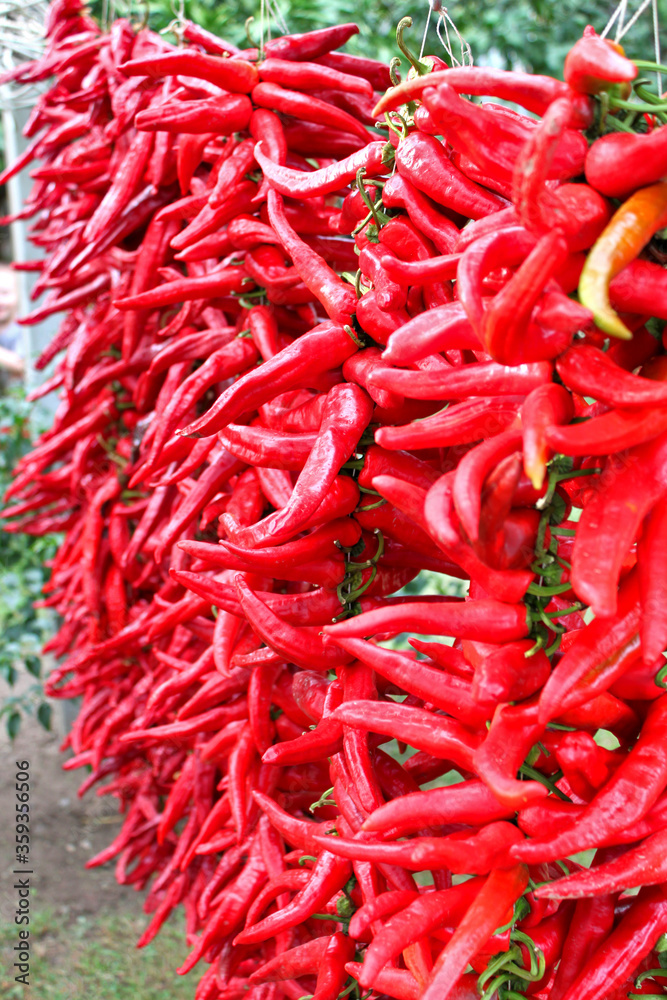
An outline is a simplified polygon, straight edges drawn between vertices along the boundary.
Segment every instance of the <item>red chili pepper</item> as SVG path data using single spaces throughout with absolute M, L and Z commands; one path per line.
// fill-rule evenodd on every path
M 513 117 L 495 113 L 488 106 L 477 104 L 461 99 L 445 81 L 435 87 L 424 89 L 422 99 L 437 125 L 442 128 L 444 138 L 457 149 L 468 156 L 492 178 L 500 176 L 511 177 L 518 154 L 530 135 L 529 119 L 524 119 L 525 123 Z M 549 176 L 565 180 L 575 177 L 582 172 L 587 145 L 582 134 L 571 130 L 563 134 L 550 169 Z
M 313 379 L 317 380 L 321 374 L 336 367 L 357 350 L 357 346 L 349 335 L 340 327 L 329 324 L 322 324 L 310 333 L 303 336 L 260 367 L 248 373 L 222 394 L 207 413 L 186 428 L 187 433 L 214 433 L 244 413 L 250 412 L 279 393 L 301 385 L 308 385 Z
M 301 34 L 294 34 L 268 41 L 264 47 L 264 52 L 268 57 L 300 61 L 314 59 L 323 56 L 344 45 L 351 37 L 359 32 L 358 26 L 353 22 L 311 31 Z
M 471 780 L 445 787 L 405 794 L 386 803 L 365 820 L 362 830 L 381 833 L 391 831 L 396 835 L 417 831 L 429 825 L 440 824 L 464 823 L 477 826 L 503 819 L 510 819 L 514 812 L 513 807 L 501 805 L 492 793 L 481 781 Z
M 661 126 L 646 134 L 614 133 L 597 138 L 589 149 L 586 159 L 586 178 L 592 186 L 609 197 L 621 198 L 640 188 L 659 181 L 664 175 L 667 152 L 667 133 Z
M 424 503 L 424 515 L 429 533 L 448 557 L 458 563 L 485 591 L 500 600 L 511 603 L 522 598 L 532 579 L 532 574 L 522 570 L 511 570 L 497 571 L 490 568 L 480 560 L 471 547 L 464 541 L 454 509 L 452 490 L 452 474 L 447 474 L 439 479 L 429 490 Z M 488 640 L 480 641 L 497 641 L 497 635 Z
M 397 686 L 445 711 L 464 724 L 475 727 L 488 717 L 488 707 L 474 702 L 471 696 L 470 684 L 461 678 L 449 676 L 441 671 L 430 668 L 420 661 L 404 653 L 384 649 L 369 642 L 351 638 L 340 638 L 335 641 L 341 647 Z
M 473 878 L 461 885 L 438 892 L 429 892 L 411 903 L 401 912 L 390 918 L 379 934 L 375 936 L 365 955 L 359 981 L 367 987 L 375 983 L 378 975 L 388 962 L 398 957 L 407 946 L 425 936 L 435 929 L 445 925 L 453 926 L 460 921 L 482 887 L 483 879 Z
M 369 377 L 376 386 L 415 399 L 457 399 L 475 392 L 485 395 L 515 395 L 530 392 L 533 388 L 550 380 L 551 368 L 549 362 L 543 361 L 506 367 L 490 360 L 459 367 L 445 366 L 418 372 L 389 368 L 375 370 Z
M 496 708 L 488 735 L 475 754 L 475 770 L 500 802 L 509 807 L 520 808 L 547 794 L 547 788 L 535 781 L 519 781 L 515 777 L 533 745 L 538 741 L 545 727 L 539 722 L 536 698 L 517 706 L 500 703 Z
M 647 838 L 637 847 L 617 857 L 582 872 L 577 872 L 567 877 L 536 889 L 537 898 L 575 898 L 606 895 L 623 890 L 628 885 L 654 885 L 664 881 L 665 854 L 664 845 L 667 838 L 667 832 L 660 831 Z
M 352 134 L 367 142 L 368 133 L 365 127 L 350 114 L 321 99 L 282 87 L 275 83 L 261 82 L 252 89 L 252 99 L 255 104 L 273 111 L 294 116 L 299 119 L 335 128 Z
M 252 944 L 267 940 L 281 930 L 296 926 L 321 909 L 347 882 L 351 873 L 351 866 L 349 862 L 336 857 L 325 850 L 321 852 L 308 883 L 295 898 L 286 906 L 255 924 L 245 928 L 235 939 L 236 944 Z
M 501 645 L 464 642 L 463 647 L 475 670 L 472 691 L 476 700 L 487 703 L 521 701 L 540 690 L 549 677 L 551 666 L 545 652 L 540 649 L 534 652 L 534 643 L 527 639 Z
M 548 76 L 516 71 L 499 70 L 487 66 L 479 67 L 466 65 L 452 68 L 407 80 L 386 93 L 377 104 L 374 113 L 378 116 L 420 96 L 425 89 L 443 83 L 447 84 L 459 93 L 483 96 L 492 96 L 515 103 L 538 115 L 542 115 L 553 101 L 562 96 L 569 96 L 567 87 L 560 81 Z M 573 101 L 573 118 L 572 127 L 587 127 L 591 119 L 590 101 Z
M 256 849 L 251 854 L 244 868 L 231 885 L 227 886 L 220 904 L 207 922 L 206 927 L 189 956 L 177 972 L 181 975 L 186 974 L 199 960 L 215 942 L 223 941 L 238 928 L 252 900 L 266 879 L 266 872 L 263 862 Z
M 306 198 L 338 191 L 355 178 L 358 170 L 363 167 L 369 177 L 383 172 L 382 155 L 384 142 L 371 142 L 362 149 L 331 165 L 311 172 L 295 170 L 280 165 L 264 153 L 261 140 L 255 148 L 255 155 L 258 162 L 273 189 L 286 196 Z
M 453 500 L 462 525 L 469 538 L 474 541 L 479 537 L 479 522 L 481 507 L 481 496 L 483 483 L 490 471 L 503 459 L 515 452 L 521 441 L 521 432 L 510 430 L 487 441 L 468 452 L 460 462 L 453 479 L 452 492 Z
M 550 840 L 533 840 L 512 850 L 512 855 L 524 857 L 532 861 L 566 856 L 598 842 L 601 834 L 607 836 L 643 818 L 657 799 L 664 787 L 667 773 L 667 762 L 663 758 L 661 742 L 667 704 L 663 697 L 652 703 L 637 742 L 623 763 L 593 799 L 572 829 L 565 830 Z
M 274 191 L 270 191 L 267 200 L 270 221 L 287 253 L 292 257 L 293 262 L 305 284 L 322 303 L 333 320 L 349 324 L 351 316 L 355 310 L 356 297 L 351 286 L 345 285 L 323 260 L 300 239 L 289 224 L 284 208 L 282 197 Z
M 436 996 L 443 1000 L 451 995 L 458 978 L 464 971 L 470 959 L 477 953 L 497 927 L 501 925 L 508 910 L 523 892 L 528 882 L 528 871 L 525 866 L 519 865 L 511 869 L 493 871 L 460 922 L 453 936 L 436 961 L 430 983 L 424 995 L 425 1000 L 435 1000 Z
M 409 841 L 393 843 L 382 843 L 348 839 L 341 837 L 316 836 L 316 841 L 322 846 L 327 845 L 336 855 L 366 859 L 372 861 L 394 863 L 415 871 L 433 868 L 446 868 L 455 873 L 485 874 L 508 859 L 508 848 L 523 836 L 509 823 L 499 822 L 487 824 L 479 833 L 471 835 L 467 830 L 439 838 L 419 837 Z
M 383 205 L 389 208 L 404 208 L 410 220 L 424 236 L 431 240 L 442 254 L 452 254 L 459 236 L 458 229 L 444 214 L 438 211 L 424 194 L 409 179 L 396 172 L 386 182 L 382 192 Z
M 419 421 L 399 427 L 379 427 L 375 435 L 377 443 L 387 449 L 410 448 L 417 450 L 432 447 L 444 447 L 457 444 L 466 444 L 501 433 L 516 420 L 522 400 L 522 396 L 500 396 L 488 398 L 472 398 L 464 402 L 451 404 L 443 411 L 431 417 L 426 417 Z
M 578 596 L 593 607 L 596 614 L 604 616 L 615 615 L 617 606 L 617 586 L 624 558 L 629 548 L 634 542 L 644 517 L 662 496 L 667 486 L 663 476 L 667 438 L 663 435 L 629 452 L 623 466 L 613 468 L 613 477 L 608 485 L 601 488 L 586 506 L 579 524 L 572 553 L 572 585 Z
M 257 68 L 250 63 L 240 59 L 219 58 L 191 50 L 182 50 L 129 61 L 118 66 L 118 70 L 126 76 L 145 76 L 151 79 L 161 79 L 167 76 L 182 75 L 211 82 L 228 91 L 249 94 L 259 79 Z
M 622 84 L 629 83 L 637 77 L 637 67 L 624 56 L 624 51 L 621 46 L 606 39 L 598 37 L 593 27 L 589 25 L 584 29 L 583 37 L 577 41 L 566 57 L 564 67 L 565 82 L 575 91 L 586 94 L 594 94 L 609 89 L 611 84 Z
M 551 448 L 558 452 L 572 456 L 604 455 L 638 446 L 663 434 L 667 428 L 667 413 L 664 409 L 647 408 L 640 410 L 627 410 L 615 409 L 591 418 L 584 423 L 567 426 L 552 426 L 545 429 L 546 439 Z
M 324 936 L 314 938 L 286 951 L 263 964 L 250 975 L 249 980 L 250 984 L 276 982 L 288 979 L 292 979 L 307 975 L 316 975 L 320 969 L 332 937 Z
M 333 637 L 363 637 L 372 634 L 398 634 L 406 629 L 427 634 L 456 635 L 481 641 L 513 640 L 525 637 L 528 629 L 527 609 L 521 605 L 504 604 L 493 600 L 464 603 L 451 598 L 437 598 L 432 602 L 410 601 L 403 605 L 384 607 L 326 627 L 324 633 Z
M 650 379 L 643 379 L 622 369 L 597 348 L 590 345 L 581 345 L 566 352 L 557 362 L 557 370 L 568 388 L 580 393 L 593 396 L 597 399 L 610 405 L 630 409 L 664 405 L 667 398 L 667 387 Z
M 547 720 L 556 717 L 563 708 L 570 708 L 580 705 L 588 698 L 606 689 L 616 677 L 621 675 L 640 653 L 640 643 L 638 633 L 641 614 L 638 598 L 638 582 L 636 573 L 631 573 L 620 588 L 618 613 L 613 617 L 595 619 L 580 633 L 576 633 L 573 642 L 555 668 L 540 696 L 540 719 Z
M 480 739 L 467 728 L 454 720 L 434 715 L 421 709 L 402 706 L 404 711 L 396 710 L 394 704 L 363 701 L 347 702 L 335 711 L 333 717 L 344 723 L 375 732 L 382 732 L 442 758 L 453 760 L 468 770 L 474 747 L 478 745 Z
M 164 131 L 175 133 L 186 131 L 190 133 L 209 133 L 213 128 L 217 134 L 229 135 L 247 128 L 252 111 L 251 100 L 244 94 L 227 94 L 205 101 L 190 102 L 180 101 L 167 102 L 141 111 L 135 116 L 135 127 L 141 131 Z
M 558 356 L 570 343 L 575 332 L 591 320 L 593 316 L 587 310 L 572 308 L 564 301 L 562 316 L 538 314 L 539 327 L 532 315 L 545 289 L 546 283 L 566 258 L 567 247 L 560 231 L 556 228 L 542 237 L 512 277 L 494 297 L 482 319 L 482 341 L 490 356 L 503 363 L 516 365 L 523 361 L 537 361 Z M 565 307 L 571 311 L 571 318 L 564 313 Z M 548 329 L 551 320 L 554 328 Z
M 664 517 L 663 508 L 656 506 L 645 521 L 642 534 L 637 546 L 637 558 L 639 570 L 639 581 L 642 615 L 640 628 L 642 652 L 644 663 L 650 665 L 656 662 L 665 647 L 665 625 L 664 618 L 658 609 L 661 608 L 665 591 L 665 571 L 662 557 L 664 545 Z
M 114 303 L 119 310 L 154 308 L 180 303 L 185 300 L 224 296 L 231 292 L 242 292 L 245 274 L 241 268 L 224 268 L 210 273 L 204 277 L 182 278 L 136 295 L 120 298 Z
M 551 991 L 552 1000 L 561 1000 L 599 944 L 607 938 L 613 926 L 614 914 L 614 897 L 606 897 L 579 900 L 576 905 Z
M 399 174 L 408 180 L 418 189 L 446 208 L 474 219 L 480 218 L 505 207 L 504 201 L 470 181 L 457 169 L 447 155 L 444 146 L 436 138 L 415 132 L 400 142 L 396 152 L 396 162 Z
M 287 660 L 306 667 L 319 667 L 324 670 L 349 661 L 349 657 L 325 646 L 319 637 L 317 628 L 298 629 L 284 622 L 267 607 L 249 588 L 241 575 L 237 574 L 234 578 L 241 606 L 253 629 L 267 644 Z
M 667 925 L 666 903 L 663 893 L 658 889 L 643 890 L 611 933 L 590 958 L 564 996 L 571 999 L 576 996 L 589 1000 L 600 995 L 603 989 L 607 991 L 622 983 L 627 991 L 626 978 L 637 969 L 642 959 L 648 955 Z

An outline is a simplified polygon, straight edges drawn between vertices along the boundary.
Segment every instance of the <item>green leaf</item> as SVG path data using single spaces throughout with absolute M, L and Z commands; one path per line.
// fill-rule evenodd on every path
M 51 706 L 44 701 L 39 707 L 37 711 L 37 716 L 38 720 L 44 729 L 50 732 L 51 728 L 52 711 Z
M 3 658 L 3 660 L 0 664 L 0 674 L 9 686 L 13 686 L 16 680 L 17 672 L 9 660 Z
M 41 677 L 41 661 L 39 657 L 35 656 L 27 656 L 25 659 L 25 664 L 26 668 L 31 675 L 37 678 Z
M 7 732 L 11 740 L 15 739 L 19 731 L 22 719 L 21 714 L 17 711 L 12 711 L 9 715 L 6 721 Z

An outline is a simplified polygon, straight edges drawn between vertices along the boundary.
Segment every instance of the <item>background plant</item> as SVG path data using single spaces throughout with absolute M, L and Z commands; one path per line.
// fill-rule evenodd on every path
M 449 15 L 470 45 L 476 62 L 493 62 L 505 67 L 521 66 L 535 73 L 547 73 L 561 78 L 564 55 L 588 23 L 601 32 L 617 6 L 614 0 L 479 0 L 452 0 L 445 5 Z M 414 20 L 414 45 L 419 48 L 428 10 L 428 0 L 378 0 L 361 8 L 356 0 L 277 0 L 279 9 L 291 32 L 301 32 L 346 21 L 358 21 L 361 33 L 348 43 L 348 51 L 388 61 L 397 54 L 394 32 L 398 20 L 409 14 Z M 249 45 L 243 26 L 246 18 L 255 17 L 249 31 L 255 42 L 259 37 L 259 0 L 238 0 L 234 3 L 221 3 L 217 0 L 185 0 L 185 17 L 243 47 Z M 653 34 L 651 16 L 648 10 L 630 30 L 628 52 L 638 58 L 653 58 Z M 173 9 L 167 0 L 146 0 L 150 26 L 156 30 L 164 28 L 173 20 Z M 442 54 L 442 48 L 435 31 L 435 17 L 431 17 L 426 51 Z M 659 19 L 663 27 L 667 20 L 667 0 L 658 0 Z M 102 0 L 94 0 L 93 11 L 99 16 L 102 10 Z M 626 23 L 639 4 L 629 3 Z M 123 6 L 118 4 L 117 13 L 123 13 Z M 132 12 L 137 15 L 137 7 L 132 5 Z
M 55 555 L 57 536 L 36 537 L 8 532 L 0 529 L 0 675 L 10 688 L 10 694 L 0 701 L 0 715 L 12 739 L 18 731 L 24 714 L 35 715 L 45 728 L 50 728 L 51 709 L 43 696 L 41 648 L 52 630 L 53 616 L 47 609 L 35 609 L 32 603 L 41 597 L 42 588 L 49 576 L 48 561 Z M 10 394 L 0 397 L 0 496 L 4 494 L 11 480 L 11 471 L 20 457 L 30 450 L 36 431 L 30 419 L 31 408 L 21 390 L 13 390 Z

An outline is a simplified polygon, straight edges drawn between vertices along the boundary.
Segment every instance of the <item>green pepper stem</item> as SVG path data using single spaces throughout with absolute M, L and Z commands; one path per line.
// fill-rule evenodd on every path
M 401 62 L 400 58 L 396 56 L 391 59 L 389 66 L 389 72 L 392 85 L 397 87 L 401 82 L 398 72 L 400 70 Z
M 555 783 L 540 772 L 529 765 L 523 764 L 519 769 L 519 773 L 523 776 L 539 782 L 541 784 L 563 801 L 568 802 L 572 801 L 567 795 L 558 788 Z M 562 772 L 556 772 L 557 777 L 556 780 L 560 780 L 562 776 Z
M 414 70 L 421 76 L 428 74 L 431 68 L 412 53 L 404 39 L 404 35 L 405 29 L 411 27 L 413 23 L 411 16 L 406 16 L 399 21 L 396 30 L 396 37 L 398 46 L 401 52 L 410 63 Z

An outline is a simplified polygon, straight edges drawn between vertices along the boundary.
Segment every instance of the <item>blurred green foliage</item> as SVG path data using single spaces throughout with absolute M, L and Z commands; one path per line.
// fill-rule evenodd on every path
M 452 0 L 446 6 L 449 15 L 471 47 L 475 62 L 493 64 L 562 76 L 562 63 L 567 51 L 588 23 L 602 32 L 617 4 L 602 0 Z M 347 51 L 388 61 L 398 53 L 394 36 L 395 26 L 402 17 L 412 15 L 414 24 L 410 41 L 414 48 L 419 49 L 428 13 L 428 0 L 382 0 L 362 5 L 352 0 L 277 0 L 278 9 L 291 32 L 300 32 L 348 21 L 357 21 L 361 33 L 348 43 Z M 242 47 L 249 45 L 245 30 L 246 18 L 255 17 L 249 31 L 255 44 L 260 36 L 260 3 L 256 0 L 238 0 L 233 4 L 216 0 L 185 0 L 185 17 Z M 650 7 L 630 30 L 626 47 L 629 55 L 650 60 L 655 52 Z M 173 9 L 167 0 L 147 0 L 150 26 L 157 30 L 165 28 L 174 17 Z M 436 15 L 431 15 L 425 53 L 443 55 L 443 47 L 435 31 Z M 667 22 L 667 0 L 658 0 L 658 10 L 663 29 Z M 132 1 L 131 13 L 140 18 L 146 8 L 136 0 Z M 639 0 L 631 0 L 625 20 L 639 7 Z M 96 0 L 92 10 L 100 13 L 102 0 Z M 281 34 L 274 20 L 271 32 Z M 118 4 L 116 13 L 124 13 L 123 6 Z
M 45 564 L 56 552 L 56 536 L 37 537 L 7 532 L 0 527 L 0 674 L 12 693 L 0 700 L 0 714 L 12 739 L 17 733 L 24 714 L 35 715 L 45 728 L 50 728 L 51 708 L 43 696 L 41 647 L 53 630 L 54 616 L 48 609 L 34 609 L 33 602 L 41 598 L 41 591 L 50 574 Z M 33 441 L 29 419 L 31 408 L 21 391 L 14 390 L 7 395 L 0 397 L 0 498 L 10 484 L 12 470 L 19 459 L 30 450 Z

